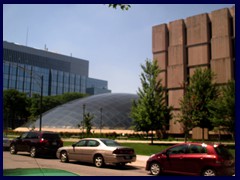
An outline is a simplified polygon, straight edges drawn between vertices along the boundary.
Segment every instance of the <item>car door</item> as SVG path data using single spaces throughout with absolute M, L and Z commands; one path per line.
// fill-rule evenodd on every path
M 68 151 L 69 155 L 69 159 L 80 161 L 86 162 L 85 152 L 87 147 L 87 140 L 80 140 L 80 141 L 72 145 L 72 149 L 71 147 Z
M 87 147 L 85 153 L 86 159 L 90 162 L 92 162 L 93 158 L 93 156 L 96 152 L 97 151 L 97 147 L 98 147 L 100 143 L 98 141 L 94 140 L 89 140 L 87 143 Z
M 204 156 L 205 156 L 207 151 L 206 148 L 201 145 L 195 144 L 191 144 L 189 147 L 189 149 L 188 154 L 187 152 L 185 156 L 184 167 L 183 172 L 189 173 L 190 174 L 199 175 L 202 169 L 204 161 Z
M 17 139 L 15 144 L 18 151 L 25 151 L 26 145 L 25 146 L 25 141 L 24 141 L 26 138 L 28 134 L 27 132 L 25 133 L 24 133 L 19 137 Z
M 187 144 L 182 144 L 184 145 L 179 145 L 171 148 L 166 151 L 167 152 L 163 154 L 161 158 L 162 165 L 163 169 L 165 172 L 174 173 L 178 173 L 183 171 L 184 167 L 184 157 L 188 147 L 187 148 Z

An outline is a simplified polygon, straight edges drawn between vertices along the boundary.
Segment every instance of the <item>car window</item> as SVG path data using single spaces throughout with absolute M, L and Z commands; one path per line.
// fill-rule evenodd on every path
M 35 132 L 30 132 L 28 133 L 26 138 L 31 139 L 38 139 L 38 134 Z
M 28 133 L 23 133 L 20 137 L 21 139 L 25 139 L 27 137 Z
M 120 146 L 120 144 L 113 140 L 107 140 L 103 139 L 105 140 L 100 140 L 107 146 L 112 146 L 110 147 Z
M 187 152 L 187 147 L 188 149 L 187 145 L 178 145 L 180 146 L 176 146 L 172 148 L 168 149 L 168 151 L 167 151 L 169 155 L 172 154 L 183 154 Z
M 217 154 L 224 158 L 228 159 L 231 158 L 229 159 L 233 158 L 233 156 L 229 150 L 225 147 L 221 145 L 214 148 L 216 150 Z
M 100 143 L 94 140 L 89 140 L 87 146 L 93 147 L 97 147 L 99 144 Z
M 190 145 L 189 149 L 189 153 L 193 154 L 200 153 L 205 153 L 205 150 L 203 150 L 207 148 L 204 148 L 200 145 L 192 145 L 194 144 Z
M 87 141 L 86 140 L 82 140 L 76 143 L 76 147 L 80 147 L 87 146 Z
M 55 140 L 59 140 L 60 138 L 59 134 L 49 133 L 44 133 L 42 136 L 42 138 L 50 140 L 53 139 Z

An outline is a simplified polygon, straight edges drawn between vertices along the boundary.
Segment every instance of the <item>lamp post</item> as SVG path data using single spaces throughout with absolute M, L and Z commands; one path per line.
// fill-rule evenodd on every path
M 101 114 L 100 119 L 100 134 L 101 136 L 102 124 L 102 112 L 103 110 L 101 106 L 100 111 Z
M 84 125 L 85 111 L 86 106 L 87 105 L 83 104 L 83 114 L 82 127 L 82 136 L 83 138 L 84 129 Z
M 42 125 L 42 104 L 43 90 L 43 75 L 41 75 L 41 85 L 40 100 L 40 113 L 39 126 L 39 130 L 41 133 Z

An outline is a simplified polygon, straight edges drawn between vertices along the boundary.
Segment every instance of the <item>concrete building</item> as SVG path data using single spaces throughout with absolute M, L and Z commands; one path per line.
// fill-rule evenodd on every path
M 15 89 L 21 92 L 27 93 L 30 97 L 34 93 L 40 94 L 41 88 L 41 83 L 43 89 L 43 96 L 47 96 L 58 95 L 68 92 L 74 92 L 87 93 L 91 95 L 98 94 L 107 93 L 111 92 L 108 88 L 108 82 L 104 80 L 97 79 L 89 77 L 89 62 L 85 60 L 48 51 L 46 46 L 44 50 L 38 49 L 4 41 L 3 44 L 3 89 Z M 43 77 L 43 84 L 41 81 L 41 77 Z
M 159 74 L 163 84 L 168 94 L 167 99 L 168 105 L 173 106 L 174 110 L 173 114 L 175 115 L 179 113 L 179 100 L 183 97 L 185 89 L 184 88 L 184 84 L 189 81 L 189 77 L 193 75 L 195 69 L 199 67 L 204 68 L 210 68 L 216 75 L 216 83 L 220 85 L 224 85 L 230 80 L 235 79 L 234 71 L 235 63 L 235 6 L 230 9 L 226 8 L 214 11 L 210 13 L 201 14 L 183 19 L 176 20 L 167 24 L 161 24 L 152 27 L 152 47 L 153 59 L 157 61 L 159 66 L 163 72 Z M 183 130 L 181 124 L 175 122 L 175 118 L 170 121 L 169 134 L 182 134 Z

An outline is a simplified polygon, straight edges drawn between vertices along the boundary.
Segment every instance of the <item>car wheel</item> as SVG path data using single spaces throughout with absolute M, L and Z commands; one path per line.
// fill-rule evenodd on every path
M 94 165 L 97 167 L 103 167 L 104 165 L 104 158 L 100 155 L 96 155 L 94 158 Z
M 159 163 L 155 162 L 153 162 L 150 166 L 150 173 L 155 176 L 160 175 L 161 171 L 161 168 Z
M 37 150 L 35 146 L 34 146 L 32 147 L 31 147 L 30 151 L 30 155 L 32 158 L 36 157 L 37 153 Z
M 10 153 L 13 154 L 17 154 L 16 146 L 13 144 L 11 144 L 10 147 Z
M 214 170 L 210 168 L 206 169 L 205 169 L 202 174 L 204 176 L 216 176 L 216 174 L 215 170 Z
M 66 151 L 62 151 L 60 154 L 60 161 L 65 163 L 69 161 L 68 158 L 67 152 Z

